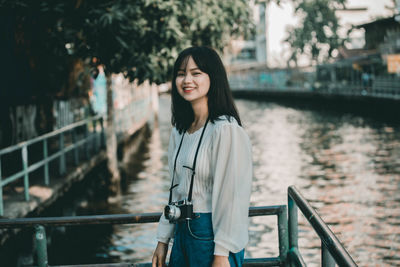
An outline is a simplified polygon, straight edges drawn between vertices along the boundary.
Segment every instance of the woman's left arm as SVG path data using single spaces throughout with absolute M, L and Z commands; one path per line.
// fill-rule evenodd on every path
M 218 127 L 214 133 L 213 139 L 212 158 L 212 171 L 214 180 L 213 184 L 212 203 L 212 221 L 213 225 L 215 246 L 214 255 L 224 256 L 228 256 L 229 252 L 236 253 L 242 250 L 246 245 L 248 241 L 248 212 L 250 199 L 252 175 L 252 159 L 251 144 L 249 139 L 243 128 L 236 124 L 228 123 Z

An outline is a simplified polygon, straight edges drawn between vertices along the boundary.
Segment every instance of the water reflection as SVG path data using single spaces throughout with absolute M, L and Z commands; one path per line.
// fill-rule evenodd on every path
M 126 213 L 160 212 L 165 204 L 168 200 L 169 176 L 167 161 L 167 149 L 170 131 L 169 115 L 164 115 L 169 113 L 169 103 L 167 98 L 161 100 L 159 122 L 159 126 L 152 129 L 152 133 L 147 145 L 141 152 L 143 157 L 134 156 L 129 159 L 126 168 L 128 181 L 131 181 L 118 203 Z M 140 224 L 138 225 L 120 225 L 114 226 L 114 233 L 111 238 L 111 244 L 114 244 L 108 248 L 109 254 L 113 256 L 118 256 L 120 262 L 139 262 L 150 261 L 156 244 L 155 236 L 156 232 L 156 224 Z
M 245 126 L 253 145 L 254 177 L 251 204 L 259 206 L 283 204 L 287 202 L 287 187 L 293 184 L 297 186 L 339 237 L 360 266 L 381 266 L 400 265 L 400 193 L 400 125 L 388 125 L 356 116 L 317 110 L 298 109 L 273 103 L 239 100 L 237 104 Z M 159 128 L 154 129 L 147 145 L 143 150 L 142 156 L 130 158 L 127 165 L 128 183 L 125 191 L 119 202 L 107 208 L 106 213 L 131 213 L 161 211 L 168 198 L 169 179 L 168 175 L 166 150 L 170 131 L 170 104 L 167 96 L 162 96 L 160 102 L 160 119 Z M 150 261 L 155 244 L 156 224 L 113 226 L 112 232 L 94 257 L 103 258 L 97 262 L 137 262 Z M 246 251 L 246 257 L 255 257 L 278 256 L 276 217 L 252 217 L 250 228 L 250 242 Z M 300 217 L 301 230 L 299 239 L 300 249 L 306 262 L 311 262 L 310 266 L 320 266 L 320 241 L 304 219 Z
M 240 100 L 237 104 L 241 114 L 245 114 L 244 125 L 253 143 L 254 176 L 253 191 L 251 201 L 252 205 L 271 205 L 287 203 L 286 188 L 292 184 L 296 185 L 318 210 L 321 215 L 331 226 L 360 265 L 383 265 L 400 264 L 400 260 L 396 254 L 400 249 L 400 214 L 398 193 L 400 177 L 400 143 L 399 126 L 387 126 L 355 116 L 330 113 L 322 111 L 302 110 L 271 103 Z M 160 210 L 167 198 L 168 178 L 166 163 L 166 150 L 169 132 L 169 100 L 164 96 L 161 105 L 160 129 L 154 131 L 149 147 L 148 156 L 145 160 L 143 170 L 137 174 L 137 180 L 131 184 L 129 192 L 122 201 L 124 209 L 135 212 Z M 133 253 L 117 252 L 123 260 L 149 260 L 154 246 L 155 225 L 144 225 L 140 226 L 125 226 L 116 231 L 113 243 L 120 244 L 133 248 Z M 257 217 L 251 219 L 250 233 L 251 237 L 246 256 L 255 257 L 276 256 L 278 252 L 276 218 Z M 313 265 L 319 266 L 320 258 L 320 242 L 304 219 L 300 218 L 301 228 L 299 243 L 305 259 Z
M 307 197 L 318 210 L 321 215 L 331 226 L 360 265 L 367 266 L 400 264 L 399 257 L 394 255 L 400 251 L 399 225 L 400 217 L 398 190 L 400 178 L 399 165 L 399 127 L 389 127 L 382 124 L 376 124 L 358 117 L 320 112 L 299 110 L 268 103 L 241 101 L 239 107 L 246 115 L 248 130 L 254 145 L 255 179 L 253 198 L 253 204 L 273 204 L 282 203 L 286 201 L 285 188 L 290 184 L 295 184 Z M 319 267 L 320 255 L 319 248 L 321 242 L 302 219 L 302 230 L 299 242 L 305 259 Z

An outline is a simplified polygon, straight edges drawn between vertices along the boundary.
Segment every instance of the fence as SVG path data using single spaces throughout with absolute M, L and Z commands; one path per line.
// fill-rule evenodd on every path
M 3 188 L 13 182 L 23 179 L 25 199 L 28 202 L 30 198 L 29 194 L 30 174 L 36 170 L 43 169 L 44 182 L 45 186 L 50 184 L 49 166 L 51 162 L 57 160 L 59 161 L 58 170 L 59 175 L 65 174 L 67 167 L 67 153 L 71 151 L 73 164 L 77 166 L 82 155 L 85 159 L 89 159 L 91 151 L 96 152 L 101 148 L 105 146 L 105 135 L 103 121 L 103 117 L 97 116 L 67 126 L 36 138 L 32 139 L 4 149 L 0 150 L 0 216 L 4 216 L 3 197 Z M 21 160 L 22 168 L 18 168 L 12 173 L 2 176 L 2 158 L 8 157 L 8 162 L 17 160 Z M 27 157 L 30 153 L 30 149 L 34 151 L 36 156 L 40 154 L 41 157 L 34 162 Z M 38 148 L 41 148 L 41 153 L 37 153 Z
M 347 81 L 317 81 L 313 82 L 307 81 L 302 84 L 291 85 L 275 83 L 266 83 L 258 80 L 251 76 L 246 78 L 247 77 L 243 76 L 232 77 L 230 80 L 230 85 L 233 91 L 241 91 L 274 92 L 291 94 L 289 93 L 304 93 L 326 95 L 336 95 L 362 97 L 369 97 L 400 100 L 400 77 L 376 77 L 374 80 L 367 84 L 363 84 L 362 80 L 349 82 Z
M 297 221 L 298 207 L 301 211 L 318 235 L 321 240 L 322 262 L 322 267 L 333 267 L 337 264 L 342 267 L 343 266 L 357 266 L 352 258 L 337 238 L 317 213 L 303 196 L 299 192 L 293 185 L 288 188 L 288 210 L 289 214 L 288 218 L 289 232 L 289 245 L 290 249 L 289 254 L 289 258 L 293 260 L 296 266 L 306 266 L 303 259 L 300 254 L 298 246 L 298 219 Z
M 154 223 L 159 221 L 161 213 L 145 213 L 143 214 L 130 214 L 108 215 L 83 216 L 63 217 L 35 218 L 0 219 L 0 228 L 25 228 L 30 227 L 35 229 L 35 235 L 34 233 L 36 251 L 39 267 L 45 267 L 50 266 L 47 259 L 47 243 L 45 227 L 64 226 L 94 225 L 107 224 L 127 224 Z M 246 259 L 244 266 L 248 267 L 253 266 L 282 266 L 286 261 L 286 256 L 288 252 L 287 221 L 287 210 L 286 205 L 277 205 L 279 206 L 257 207 L 251 207 L 249 213 L 249 217 L 260 216 L 277 216 L 279 248 L 279 255 L 275 257 L 266 258 Z M 146 267 L 152 265 L 148 263 L 140 264 L 133 264 L 121 263 L 119 264 L 88 264 L 83 266 L 87 267 L 102 266 L 104 267 L 109 266 L 121 267 L 125 266 L 136 267 Z
M 43 167 L 44 184 L 49 186 L 50 180 L 50 170 L 49 166 L 52 161 L 59 160 L 59 164 L 53 168 L 55 172 L 61 175 L 65 174 L 67 166 L 67 160 L 66 155 L 68 154 L 72 165 L 77 166 L 80 158 L 90 159 L 91 152 L 96 152 L 101 148 L 105 146 L 105 135 L 103 122 L 104 117 L 99 115 L 64 127 L 59 123 L 62 128 L 56 130 L 52 132 L 7 148 L 0 150 L 0 216 L 4 216 L 3 195 L 3 191 L 4 187 L 13 183 L 23 180 L 24 188 L 25 200 L 29 202 L 29 189 L 30 175 Z M 141 85 L 131 83 L 120 75 L 114 79 L 115 94 L 116 98 L 114 109 L 114 124 L 118 142 L 128 136 L 130 136 L 147 121 L 151 113 L 151 90 L 156 90 L 155 87 L 147 82 Z M 60 103 L 56 104 L 65 108 L 59 110 L 69 111 L 70 104 Z M 63 117 L 73 119 L 68 114 L 64 112 Z
M 336 263 L 340 266 L 353 267 L 357 266 L 349 254 L 329 228 L 317 213 L 298 191 L 293 185 L 288 188 L 288 213 L 286 205 L 255 207 L 251 207 L 249 211 L 249 217 L 258 216 L 266 216 L 277 215 L 279 251 L 279 255 L 275 257 L 250 259 L 246 259 L 244 266 L 248 267 L 253 266 L 306 266 L 298 247 L 298 207 L 321 239 L 322 255 L 322 266 L 327 267 L 333 267 Z M 37 258 L 39 267 L 49 266 L 47 258 L 47 243 L 45 227 L 62 226 L 96 225 L 105 224 L 127 224 L 150 223 L 158 222 L 162 213 L 146 213 L 144 214 L 129 214 L 61 217 L 35 218 L 0 219 L 0 228 L 35 228 L 35 238 Z M 135 265 L 127 263 L 101 264 L 75 265 L 89 267 L 100 266 L 104 267 L 109 266 L 121 267 L 125 266 L 136 267 L 142 267 L 151 266 L 151 263 L 139 264 Z

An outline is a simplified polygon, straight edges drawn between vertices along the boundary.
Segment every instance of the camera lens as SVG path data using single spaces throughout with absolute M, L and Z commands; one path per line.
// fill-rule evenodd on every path
M 166 206 L 164 212 L 166 217 L 169 218 L 170 214 L 170 206 L 168 206 L 170 205 Z
M 165 207 L 165 217 L 170 220 L 176 220 L 180 218 L 181 212 L 179 208 L 173 205 L 169 205 Z

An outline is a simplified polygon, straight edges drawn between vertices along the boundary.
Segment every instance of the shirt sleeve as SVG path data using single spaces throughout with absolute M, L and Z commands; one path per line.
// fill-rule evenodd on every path
M 157 241 L 167 244 L 168 244 L 173 235 L 175 224 L 171 224 L 165 217 L 163 212 L 162 216 L 160 218 L 157 231 Z
M 214 179 L 212 197 L 212 221 L 214 233 L 214 240 L 215 244 L 214 255 L 228 256 L 229 252 L 236 253 L 240 251 L 247 245 L 248 239 L 248 214 L 250 199 L 252 176 L 252 159 L 251 144 L 249 139 L 243 128 L 236 124 L 227 123 L 217 128 L 213 137 L 212 160 L 213 164 L 212 169 Z
M 163 212 L 162 216 L 160 218 L 157 231 L 157 240 L 160 242 L 168 244 L 173 235 L 175 226 L 175 224 L 171 224 L 165 217 Z M 171 132 L 168 149 L 168 161 L 169 171 L 171 179 L 172 179 L 173 166 L 173 159 L 176 143 L 176 136 L 177 132 L 175 128 L 173 128 Z

